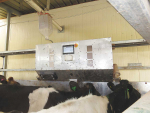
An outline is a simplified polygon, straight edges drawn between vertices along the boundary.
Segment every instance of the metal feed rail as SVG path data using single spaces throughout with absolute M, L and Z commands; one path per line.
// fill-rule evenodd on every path
M 126 47 L 142 46 L 149 45 L 146 41 L 147 40 L 142 39 L 138 39 L 136 40 L 132 40 L 120 41 L 116 41 L 112 42 L 112 46 L 113 48 Z M 19 55 L 30 54 L 34 54 L 36 53 L 36 49 L 28 49 L 26 50 L 20 50 L 8 51 L 0 52 L 0 57 L 5 58 L 5 56 L 10 55 Z M 133 70 L 144 69 L 150 69 L 150 66 L 144 66 L 140 65 L 140 66 L 133 65 L 133 66 L 118 67 L 119 69 L 120 70 L 131 70 L 135 69 Z M 13 71 L 35 71 L 35 69 L 3 69 L 4 67 L 4 65 L 2 69 L 0 69 L 0 72 Z

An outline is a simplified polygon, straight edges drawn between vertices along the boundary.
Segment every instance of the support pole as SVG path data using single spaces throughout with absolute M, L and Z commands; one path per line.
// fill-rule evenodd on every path
M 2 3 L 0 3 L 0 7 L 4 9 L 8 12 L 12 11 L 10 12 L 16 15 L 21 16 L 23 14 L 21 13 L 15 9 L 12 8 Z
M 8 51 L 9 43 L 9 36 L 10 28 L 10 24 L 11 12 L 9 10 L 7 13 L 7 22 L 6 35 L 5 49 L 5 51 Z M 7 69 L 7 56 L 4 57 L 3 68 L 6 69 Z M 3 72 L 3 74 L 6 78 L 6 72 Z
M 4 60 L 5 56 L 1 57 L 3 58 L 3 64 L 2 69 L 4 69 L 4 65 L 5 59 Z

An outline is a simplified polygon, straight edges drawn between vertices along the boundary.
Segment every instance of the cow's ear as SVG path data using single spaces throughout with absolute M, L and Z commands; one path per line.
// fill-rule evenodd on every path
M 72 91 L 76 91 L 80 90 L 80 88 L 77 82 L 71 81 L 69 82 L 70 88 Z
M 107 85 L 113 92 L 115 88 L 115 86 L 112 82 L 108 82 Z
M 125 85 L 129 84 L 129 81 L 127 80 L 121 80 L 120 83 L 121 85 Z
M 127 85 L 127 90 L 131 93 L 133 90 L 133 86 L 130 84 Z

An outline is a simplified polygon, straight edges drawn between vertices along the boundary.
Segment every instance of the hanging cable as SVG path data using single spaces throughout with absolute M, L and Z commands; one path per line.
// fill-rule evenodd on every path
M 49 39 L 45 38 L 47 40 L 51 41 L 53 44 L 53 41 Z

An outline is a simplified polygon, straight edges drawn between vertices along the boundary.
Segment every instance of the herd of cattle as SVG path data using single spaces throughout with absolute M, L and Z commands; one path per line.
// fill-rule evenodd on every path
M 70 82 L 69 84 L 72 91 L 70 92 L 59 91 L 57 90 L 53 87 L 48 87 L 26 86 L 22 86 L 17 83 L 13 82 L 16 84 L 15 85 L 4 83 L 4 77 L 3 79 L 0 75 L 0 80 L 3 85 L 0 85 L 0 111 L 4 112 L 5 113 L 121 113 L 141 97 L 141 95 L 137 90 L 132 87 L 127 80 L 123 80 L 119 82 L 121 83 L 115 86 L 111 81 L 107 84 L 108 86 L 112 91 L 113 92 L 106 96 L 101 96 L 100 94 L 95 88 L 92 83 L 88 83 L 83 86 L 85 87 L 80 88 L 78 84 L 75 82 Z

